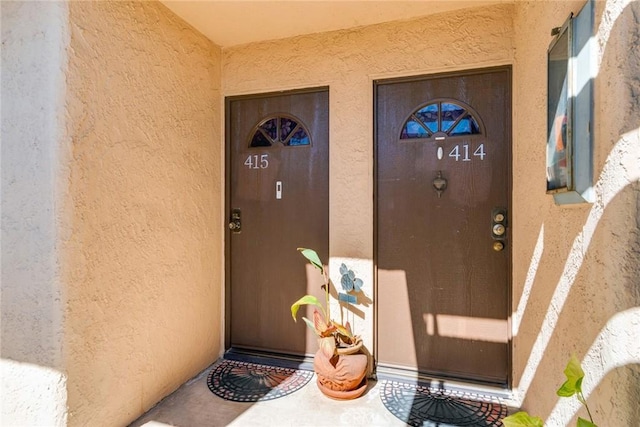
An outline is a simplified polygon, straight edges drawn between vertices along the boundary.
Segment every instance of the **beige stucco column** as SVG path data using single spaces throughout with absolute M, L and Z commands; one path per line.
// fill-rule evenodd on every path
M 1 406 L 0 423 L 4 425 L 65 425 L 67 420 L 67 396 L 63 352 L 64 287 L 61 279 L 60 226 L 63 216 L 59 202 L 69 173 L 64 169 L 67 147 L 64 140 L 64 110 L 66 51 L 69 36 L 67 4 L 62 2 L 2 2 L 2 78 L 1 97 L 2 141 L 1 164 L 2 186 L 1 294 L 0 307 L 1 314 L 0 345 Z
M 99 2 L 2 2 L 2 425 L 126 425 L 215 360 L 221 352 L 223 251 L 220 68 L 220 49 L 158 2 Z

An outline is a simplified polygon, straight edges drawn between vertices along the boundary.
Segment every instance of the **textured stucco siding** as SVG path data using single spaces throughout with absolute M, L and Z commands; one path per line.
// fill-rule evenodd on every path
M 157 2 L 69 2 L 70 38 L 66 109 L 67 136 L 72 149 L 69 167 L 69 196 L 63 201 L 69 220 L 63 226 L 62 247 L 68 298 L 66 307 L 65 340 L 68 380 L 69 425 L 125 425 L 216 359 L 220 353 L 222 244 L 221 223 L 221 149 L 220 50 Z
M 415 20 L 397 22 L 230 48 L 224 50 L 223 83 L 225 96 L 328 85 L 330 90 L 330 269 L 334 283 L 339 283 L 338 268 L 341 262 L 347 262 L 365 282 L 363 289 L 367 295 L 373 295 L 373 83 L 374 79 L 511 63 L 512 58 L 510 5 L 462 10 Z M 364 322 L 359 320 L 357 333 L 362 333 L 366 346 L 373 350 L 373 305 L 364 308 Z
M 577 355 L 585 369 L 584 391 L 597 424 L 615 426 L 640 425 L 640 77 L 640 1 L 612 0 L 596 2 L 594 165 L 595 203 L 559 207 L 545 191 L 546 91 L 546 54 L 551 30 L 585 3 L 578 1 L 533 1 L 469 9 L 424 18 L 234 47 L 222 51 L 157 2 L 2 2 L 2 170 L 1 373 L 2 425 L 125 425 L 214 360 L 222 351 L 223 207 L 223 96 L 322 86 L 330 87 L 330 264 L 333 277 L 340 262 L 348 262 L 365 281 L 365 293 L 374 296 L 374 235 L 373 82 L 377 79 L 513 64 L 512 322 L 513 336 L 512 374 L 514 401 L 554 426 L 575 424 L 575 416 L 587 416 L 575 399 L 559 399 L 554 393 L 564 380 L 563 369 L 571 353 Z M 374 349 L 374 304 L 358 324 L 368 348 Z
M 617 0 L 596 2 L 595 21 L 597 74 L 595 78 L 594 175 L 595 203 L 572 206 L 557 206 L 550 195 L 545 195 L 546 84 L 546 50 L 551 39 L 549 29 L 561 25 L 572 10 L 576 14 L 585 2 L 533 2 L 517 4 L 514 19 L 516 53 L 514 131 L 514 257 L 513 266 L 514 320 L 514 390 L 524 398 L 523 407 L 531 413 L 546 418 L 548 425 L 575 425 L 574 416 L 588 417 L 575 398 L 559 398 L 555 393 L 565 379 L 563 370 L 570 356 L 574 353 L 582 363 L 586 375 L 583 385 L 594 420 L 599 425 L 640 425 L 640 218 L 640 83 L 640 3 Z
M 58 252 L 58 224 L 61 219 L 57 200 L 61 193 L 59 189 L 64 182 L 59 165 L 66 155 L 60 140 L 63 133 L 63 118 L 65 50 L 68 40 L 67 8 L 65 3 L 2 2 L 1 7 L 2 47 L 1 111 L 2 129 L 1 168 L 2 186 L 1 197 L 2 203 L 0 335 L 0 425 L 38 425 L 57 426 L 66 424 L 66 389 L 62 350 L 64 289 L 60 274 L 60 260 Z
M 524 2 L 439 15 L 427 18 L 241 46 L 224 50 L 223 83 L 225 96 L 326 85 L 330 88 L 330 247 L 332 271 L 347 257 L 365 278 L 365 291 L 373 291 L 373 269 L 373 186 L 372 81 L 381 78 L 423 74 L 511 63 L 514 68 L 513 131 L 513 208 L 511 225 L 513 248 L 513 401 L 548 420 L 550 425 L 570 424 L 580 407 L 574 399 L 558 399 L 554 392 L 564 380 L 562 371 L 571 354 L 576 354 L 586 369 L 585 389 L 598 419 L 615 426 L 638 424 L 640 360 L 638 322 L 640 260 L 639 255 L 639 119 L 638 2 L 615 0 L 597 2 L 596 18 L 598 75 L 595 83 L 594 173 L 595 203 L 561 207 L 545 192 L 546 90 L 546 55 L 551 28 L 561 25 L 571 11 L 578 12 L 585 2 Z M 374 339 L 372 312 L 366 310 L 365 341 L 369 347 Z

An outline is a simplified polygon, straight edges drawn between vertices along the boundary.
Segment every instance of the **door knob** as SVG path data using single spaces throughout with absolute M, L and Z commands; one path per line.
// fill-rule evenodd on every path
M 241 223 L 241 213 L 240 209 L 232 209 L 231 220 L 228 225 L 229 229 L 235 233 L 240 233 L 242 224 Z

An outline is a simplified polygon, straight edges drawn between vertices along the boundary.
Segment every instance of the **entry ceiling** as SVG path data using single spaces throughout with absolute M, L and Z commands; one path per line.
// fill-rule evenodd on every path
M 160 0 L 167 7 L 219 46 L 226 47 L 260 41 L 286 38 L 299 35 L 351 28 L 385 22 L 408 19 L 444 12 L 499 3 L 511 2 L 514 0 L 442 0 L 438 1 L 420 0 L 407 1 L 403 0 L 322 0 L 317 1 L 283 0 L 278 1 L 262 0 L 198 0 Z

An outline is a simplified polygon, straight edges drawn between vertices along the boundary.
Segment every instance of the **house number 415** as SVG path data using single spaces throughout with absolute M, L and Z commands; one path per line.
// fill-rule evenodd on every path
M 471 161 L 470 152 L 470 148 L 469 144 L 464 144 L 460 145 L 455 145 L 448 155 L 449 157 L 453 158 L 457 161 Z M 484 150 L 484 144 L 481 144 L 473 151 L 472 156 L 481 158 L 479 159 L 483 161 L 486 154 Z
M 249 155 L 246 159 L 244 163 L 249 169 L 264 169 L 268 168 L 269 164 L 268 158 L 268 154 L 256 155 Z

